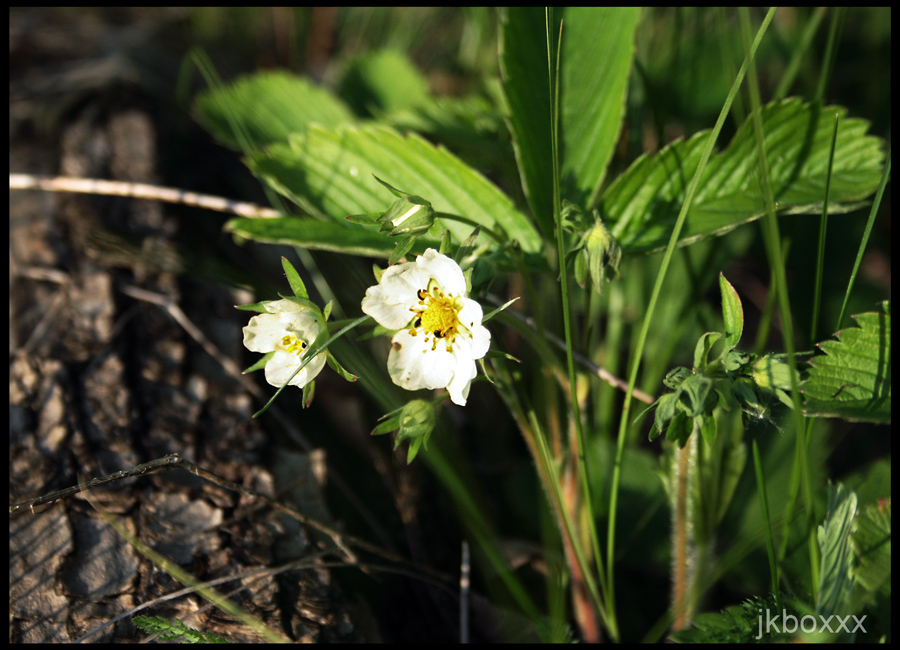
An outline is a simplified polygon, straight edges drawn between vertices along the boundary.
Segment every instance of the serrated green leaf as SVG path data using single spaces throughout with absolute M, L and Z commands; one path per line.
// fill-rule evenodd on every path
M 509 198 L 480 174 L 445 150 L 434 146 L 415 134 L 404 137 L 388 127 L 369 126 L 332 130 L 311 127 L 304 133 L 291 138 L 289 145 L 275 145 L 262 152 L 251 154 L 246 161 L 251 170 L 277 191 L 310 212 L 343 222 L 348 214 L 363 214 L 385 209 L 389 206 L 384 189 L 372 175 L 377 174 L 393 185 L 400 186 L 428 200 L 435 211 L 463 216 L 487 228 L 504 230 L 509 237 L 517 239 L 525 252 L 535 252 L 541 248 L 541 239 L 526 217 L 516 210 Z M 444 224 L 460 242 L 469 234 L 472 226 L 449 220 Z
M 851 539 L 851 543 L 856 559 L 854 574 L 855 582 L 872 595 L 878 595 L 889 598 L 891 594 L 891 514 L 892 508 L 890 498 L 881 502 L 864 508 L 856 520 Z
M 194 112 L 200 123 L 218 139 L 234 149 L 257 149 L 273 143 L 286 141 L 289 134 L 302 131 L 314 122 L 329 128 L 355 121 L 354 115 L 344 103 L 327 90 L 316 86 L 306 79 L 284 72 L 266 72 L 243 77 L 226 87 L 201 93 L 195 101 Z M 244 142 L 243 137 L 249 138 L 249 142 Z
M 850 545 L 850 536 L 857 507 L 857 498 L 854 492 L 846 489 L 840 484 L 829 484 L 829 496 L 828 513 L 824 522 L 818 527 L 817 540 L 821 552 L 820 573 L 820 580 L 815 613 L 826 616 L 843 613 L 849 598 L 852 585 L 852 562 L 853 556 Z
M 837 106 L 821 107 L 795 99 L 788 99 L 761 107 L 771 182 L 779 215 L 820 213 L 824 194 L 835 114 L 841 116 L 841 126 L 836 143 L 828 212 L 834 214 L 853 210 L 878 187 L 884 157 L 881 140 L 866 134 L 869 126 L 865 120 L 846 118 L 846 109 Z M 607 189 L 599 204 L 602 215 L 625 252 L 658 250 L 667 244 L 688 186 L 698 165 L 711 132 L 703 131 L 688 139 L 674 142 L 655 155 L 641 157 Z M 682 231 L 679 245 L 727 232 L 764 214 L 763 198 L 759 188 L 757 152 L 750 116 L 725 150 L 710 157 Z
M 848 420 L 887 423 L 891 422 L 891 337 L 890 313 L 866 313 L 854 316 L 860 327 L 847 328 L 837 333 L 838 340 L 825 341 L 819 344 L 825 355 L 812 358 L 807 380 L 800 390 L 805 397 L 804 412 L 808 415 L 843 418 Z
M 724 274 L 720 273 L 719 280 L 722 303 L 723 320 L 725 325 L 726 346 L 733 349 L 739 342 L 742 336 L 743 324 L 744 319 L 741 301 L 735 289 L 725 277 Z
M 633 36 L 641 10 L 633 8 L 590 8 L 574 7 L 554 12 L 554 21 L 550 28 L 550 38 L 558 39 L 560 17 L 564 23 L 560 56 L 560 135 L 563 196 L 583 205 L 589 205 L 599 187 L 618 137 L 634 49 Z M 549 236 L 553 224 L 552 195 L 553 171 L 550 147 L 550 107 L 546 26 L 543 8 L 520 8 L 501 9 L 500 62 L 504 93 L 509 110 L 508 118 L 524 190 L 542 232 Z

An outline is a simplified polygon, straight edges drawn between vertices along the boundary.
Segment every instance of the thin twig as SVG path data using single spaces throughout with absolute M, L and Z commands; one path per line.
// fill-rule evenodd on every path
M 36 189 L 55 192 L 66 192 L 148 199 L 202 208 L 250 218 L 275 218 L 285 216 L 275 210 L 249 203 L 235 201 L 220 197 L 192 192 L 175 188 L 156 186 L 147 184 L 72 177 L 53 177 L 24 174 L 10 174 L 10 189 Z
M 94 479 L 82 485 L 78 485 L 44 495 L 9 507 L 9 514 L 13 514 L 29 508 L 34 515 L 34 507 L 54 502 L 60 499 L 116 481 L 132 477 L 149 475 L 177 467 L 181 460 L 177 453 L 170 455 L 121 471 L 102 477 Z
M 618 389 L 626 391 L 628 386 L 627 382 L 594 363 L 587 357 L 577 351 L 573 351 L 573 358 L 597 377 Z M 514 310 L 507 310 L 507 313 L 537 332 L 537 326 L 534 319 Z M 633 392 L 634 397 L 650 405 L 655 401 L 655 397 L 635 388 Z M 544 336 L 561 350 L 566 352 L 566 342 L 549 332 L 545 332 Z M 488 295 L 487 301 L 501 307 L 505 302 L 493 295 Z

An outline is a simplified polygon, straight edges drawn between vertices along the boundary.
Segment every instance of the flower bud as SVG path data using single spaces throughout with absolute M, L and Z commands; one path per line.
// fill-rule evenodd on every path
M 382 225 L 380 231 L 390 231 L 389 236 L 409 236 L 424 233 L 434 224 L 434 211 L 430 203 L 420 197 L 409 195 L 398 199 L 380 218 Z
M 436 419 L 434 408 L 430 403 L 422 400 L 412 400 L 403 407 L 400 413 L 398 434 L 395 440 L 395 447 L 404 440 L 429 436 L 434 428 Z
M 618 267 L 622 254 L 621 247 L 597 215 L 594 224 L 583 236 L 583 243 L 587 258 L 587 265 L 595 290 L 600 294 L 606 271 L 607 266 L 613 274 L 618 275 Z M 582 269 L 576 268 L 576 276 L 579 270 L 584 275 L 583 265 L 585 260 L 581 259 Z

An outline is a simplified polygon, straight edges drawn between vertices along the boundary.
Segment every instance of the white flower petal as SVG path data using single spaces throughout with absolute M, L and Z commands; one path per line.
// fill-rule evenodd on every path
M 388 360 L 388 370 L 394 383 L 408 390 L 447 388 L 453 403 L 465 405 L 471 382 L 477 374 L 475 360 L 484 357 L 490 346 L 490 333 L 482 324 L 483 310 L 476 301 L 468 299 L 464 274 L 456 262 L 434 249 L 429 249 L 414 261 L 392 266 L 383 273 L 379 285 L 368 288 L 361 309 L 384 327 L 396 330 Z M 436 285 L 441 293 L 424 294 Z
M 467 292 L 465 277 L 460 267 L 455 261 L 433 249 L 428 249 L 423 255 L 417 258 L 416 263 L 420 270 L 424 272 L 428 277 L 436 280 L 445 294 L 456 297 L 465 296 Z
M 418 299 L 414 292 L 408 295 L 391 294 L 383 285 L 377 285 L 367 289 L 366 295 L 363 299 L 361 307 L 363 312 L 372 317 L 380 324 L 385 327 L 392 330 L 404 328 L 414 316 L 411 309 L 416 303 Z
M 302 362 L 303 349 L 302 344 L 311 345 L 317 338 L 321 330 L 320 319 L 310 310 L 289 300 L 282 299 L 265 304 L 268 313 L 255 315 L 243 330 L 245 347 L 254 352 L 267 353 L 271 352 L 275 353 L 265 366 L 266 381 L 274 386 L 281 386 L 290 379 Z M 291 385 L 303 387 L 317 376 L 326 363 L 326 355 L 320 352 L 290 381 Z
M 265 367 L 265 374 L 267 382 L 274 386 L 280 387 L 285 383 L 302 363 L 300 356 L 284 351 L 276 351 L 274 356 L 269 360 Z M 294 385 L 302 388 L 318 375 L 325 365 L 326 359 L 324 354 L 319 354 L 308 364 L 291 380 L 290 385 Z
M 275 301 L 271 301 L 265 304 L 265 307 L 269 313 L 273 314 L 290 313 L 297 313 L 305 311 L 308 311 L 308 309 L 288 299 L 282 299 Z
M 452 354 L 447 352 L 445 342 L 439 341 L 436 349 L 432 350 L 433 341 L 430 337 L 427 343 L 422 333 L 413 336 L 405 329 L 395 335 L 392 340 L 392 348 L 388 358 L 388 370 L 394 383 L 407 390 L 430 389 L 445 388 L 452 380 L 456 364 L 456 360 Z
M 447 386 L 447 389 L 452 401 L 456 404 L 461 406 L 465 406 L 471 383 L 477 374 L 477 368 L 473 359 L 457 356 L 457 363 L 453 378 Z
M 251 318 L 249 324 L 243 328 L 243 344 L 251 351 L 265 353 L 273 350 L 283 337 L 285 332 L 279 316 L 271 314 L 261 314 Z

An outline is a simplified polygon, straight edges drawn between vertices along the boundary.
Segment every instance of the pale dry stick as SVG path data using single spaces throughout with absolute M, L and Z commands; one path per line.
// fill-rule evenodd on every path
M 573 358 L 597 377 L 618 389 L 626 391 L 628 387 L 627 383 L 603 368 L 594 364 L 587 356 L 573 350 Z M 532 318 L 513 310 L 508 310 L 505 312 L 525 324 L 536 332 L 538 327 Z M 545 331 L 544 335 L 555 345 L 565 353 L 567 343 L 551 333 Z M 648 404 L 652 404 L 656 399 L 652 396 L 636 388 L 633 392 L 634 397 Z M 500 307 L 504 302 L 495 296 L 488 295 L 488 301 Z
M 156 186 L 147 184 L 84 178 L 66 177 L 53 177 L 23 174 L 10 174 L 10 189 L 28 190 L 33 189 L 56 192 L 66 192 L 148 199 L 230 213 L 247 218 L 277 218 L 285 215 L 273 209 L 259 206 L 250 203 L 234 201 L 220 197 L 192 192 L 175 188 Z

